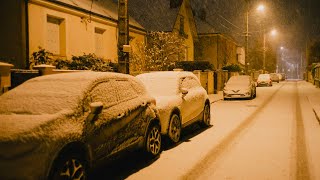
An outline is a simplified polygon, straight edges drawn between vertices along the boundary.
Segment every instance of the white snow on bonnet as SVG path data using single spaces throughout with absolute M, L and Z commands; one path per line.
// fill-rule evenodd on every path
M 143 82 L 150 93 L 155 96 L 159 96 L 177 94 L 179 91 L 178 87 L 179 83 L 179 79 L 182 77 L 191 76 L 195 78 L 199 83 L 200 84 L 199 80 L 193 73 L 185 71 L 163 71 L 159 72 L 154 72 L 142 74 L 135 76 L 138 78 Z

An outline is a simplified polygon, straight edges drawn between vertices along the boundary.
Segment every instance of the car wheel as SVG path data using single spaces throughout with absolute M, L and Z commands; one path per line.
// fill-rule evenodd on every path
M 85 162 L 77 155 L 68 155 L 64 156 L 59 160 L 57 162 L 54 166 L 53 170 L 52 171 L 50 179 L 55 180 L 65 179 L 72 180 L 86 180 L 87 178 L 87 171 Z
M 173 143 L 177 143 L 180 139 L 181 131 L 181 123 L 180 118 L 177 114 L 173 114 L 170 119 L 169 130 L 168 135 L 170 139 Z
M 254 90 L 254 94 L 253 98 L 256 98 L 256 89 Z
M 209 127 L 210 125 L 210 119 L 211 121 L 210 116 L 211 118 L 210 113 L 210 105 L 207 103 L 206 103 L 204 108 L 203 117 L 201 122 L 201 126 L 205 127 Z
M 152 157 L 154 157 L 160 154 L 161 150 L 161 132 L 160 127 L 158 124 L 154 123 L 152 123 L 148 129 L 146 137 L 146 145 L 145 143 L 146 152 Z

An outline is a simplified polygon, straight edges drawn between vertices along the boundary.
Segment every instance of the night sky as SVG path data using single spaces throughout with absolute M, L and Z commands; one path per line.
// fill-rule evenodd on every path
M 300 54 L 305 51 L 305 46 L 320 37 L 320 0 L 240 0 L 190 0 L 193 10 L 195 16 L 201 16 L 205 15 L 205 21 L 213 26 L 216 32 L 227 34 L 232 37 L 240 44 L 244 45 L 244 33 L 246 29 L 245 14 L 248 1 L 249 19 L 250 46 L 254 46 L 254 41 L 260 37 L 262 33 L 261 27 L 265 27 L 266 31 L 276 28 L 278 32 L 277 38 L 274 40 L 273 45 L 278 47 L 283 46 L 292 51 L 292 54 Z M 259 4 L 264 4 L 265 8 L 264 14 L 259 13 L 256 9 Z M 97 0 L 101 2 L 105 0 Z M 147 0 L 150 1 L 157 1 L 155 0 Z M 118 0 L 112 0 L 115 2 Z

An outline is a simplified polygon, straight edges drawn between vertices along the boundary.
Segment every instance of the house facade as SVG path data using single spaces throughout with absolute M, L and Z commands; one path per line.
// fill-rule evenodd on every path
M 222 34 L 218 33 L 205 33 L 203 34 L 199 34 L 199 40 L 197 43 L 195 51 L 195 55 L 196 59 L 194 60 L 203 61 L 208 61 L 212 64 L 213 64 L 215 69 L 220 69 L 225 66 L 231 64 L 238 64 L 243 65 L 244 61 L 244 53 L 243 48 L 239 47 L 235 42 L 234 40 Z
M 1 61 L 9 62 L 15 65 L 15 68 L 28 68 L 28 59 L 34 51 L 38 51 L 40 46 L 53 54 L 54 58 L 69 59 L 73 56 L 77 56 L 85 54 L 93 53 L 102 58 L 111 60 L 113 63 L 118 61 L 117 37 L 118 35 L 117 21 L 118 23 L 117 4 L 111 0 L 100 2 L 85 0 L 30 0 L 26 1 L 16 0 L 5 2 L 5 6 L 1 6 L 1 10 L 5 10 L 5 7 L 11 7 L 5 13 L 9 20 L 3 21 L 6 28 L 0 30 L 2 44 L 0 50 L 0 55 Z M 143 27 L 133 19 L 130 18 L 129 34 L 132 40 L 129 42 L 133 44 L 142 41 L 144 42 L 146 33 Z M 8 34 L 10 30 L 14 32 Z
M 162 0 L 154 1 L 136 0 L 134 1 L 129 1 L 128 7 L 130 16 L 131 16 L 144 27 L 146 31 L 170 32 L 178 34 L 184 38 L 185 53 L 184 58 L 185 61 L 194 61 L 194 42 L 198 40 L 198 37 L 194 18 L 189 0 Z

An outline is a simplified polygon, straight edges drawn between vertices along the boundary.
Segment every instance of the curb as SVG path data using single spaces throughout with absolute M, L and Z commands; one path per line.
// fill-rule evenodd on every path
M 316 109 L 312 109 L 315 115 L 317 120 L 318 120 L 319 126 L 320 124 L 320 119 L 316 111 L 314 110 Z

